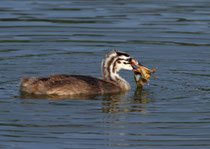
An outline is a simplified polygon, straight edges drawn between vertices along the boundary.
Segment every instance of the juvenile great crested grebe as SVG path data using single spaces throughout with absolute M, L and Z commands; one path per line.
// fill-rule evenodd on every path
M 70 95 L 89 94 L 95 94 L 116 93 L 130 90 L 130 85 L 123 78 L 119 76 L 118 72 L 122 69 L 133 70 L 135 69 L 134 66 L 139 64 L 134 59 L 124 52 L 113 50 L 105 56 L 104 60 L 102 62 L 102 72 L 103 78 L 101 79 L 89 76 L 77 75 L 54 75 L 44 78 L 34 78 L 36 77 L 23 78 L 20 85 L 20 91 L 24 93 L 34 94 L 41 95 L 62 95 L 66 96 Z

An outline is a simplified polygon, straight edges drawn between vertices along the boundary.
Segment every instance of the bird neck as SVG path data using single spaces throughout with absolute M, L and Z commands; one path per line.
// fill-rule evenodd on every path
M 115 63 L 118 58 L 118 57 L 115 52 L 109 52 L 111 53 L 107 54 L 102 62 L 102 72 L 103 80 L 108 81 L 106 82 L 110 82 L 121 88 L 121 90 L 129 90 L 130 88 L 130 87 L 129 83 L 120 76 L 117 72 L 117 70 L 115 70 Z

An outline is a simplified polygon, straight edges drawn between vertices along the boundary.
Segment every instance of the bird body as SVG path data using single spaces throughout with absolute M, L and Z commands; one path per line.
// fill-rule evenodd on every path
M 130 90 L 130 86 L 118 73 L 119 70 L 124 69 L 131 70 L 133 69 L 131 64 L 132 58 L 130 56 L 123 52 L 113 50 L 105 56 L 104 60 L 102 62 L 102 72 L 103 78 L 96 78 L 91 76 L 75 75 L 54 75 L 44 78 L 34 78 L 36 77 L 23 78 L 20 85 L 20 91 L 24 93 L 34 94 L 39 95 L 63 95 L 67 96 L 68 95 L 91 94 L 97 94 L 116 93 Z
M 22 80 L 21 87 L 21 91 L 28 93 L 35 94 L 59 95 L 66 96 L 66 95 L 85 94 L 97 94 L 112 93 L 116 93 L 121 91 L 120 87 L 119 87 L 112 83 L 105 81 L 104 80 L 89 76 L 77 75 L 53 75 L 46 78 L 25 78 Z

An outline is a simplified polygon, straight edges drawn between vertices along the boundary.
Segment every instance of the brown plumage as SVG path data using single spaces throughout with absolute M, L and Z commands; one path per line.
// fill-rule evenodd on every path
M 20 90 L 27 93 L 38 94 L 59 95 L 64 95 L 87 94 L 97 94 L 112 93 L 116 93 L 121 91 L 120 87 L 117 86 L 112 83 L 104 81 L 104 80 L 96 78 L 90 76 L 74 75 L 53 75 L 46 78 L 23 78 L 20 88 Z
M 54 75 L 44 78 L 34 78 L 36 77 L 23 78 L 20 85 L 20 91 L 23 93 L 33 94 L 40 95 L 62 95 L 66 96 L 70 95 L 91 94 L 96 94 L 117 93 L 126 91 L 130 89 L 130 85 L 122 78 L 121 78 L 117 72 L 121 69 L 124 69 L 133 70 L 131 62 L 131 58 L 133 60 L 130 56 L 125 53 L 117 51 L 112 51 L 105 57 L 102 63 L 102 69 L 103 79 L 93 77 L 89 76 L 77 75 Z

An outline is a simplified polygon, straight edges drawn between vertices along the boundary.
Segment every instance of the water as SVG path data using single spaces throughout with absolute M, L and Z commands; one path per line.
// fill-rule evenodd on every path
M 175 149 L 210 148 L 210 143 L 210 56 L 210 0 L 172 0 L 168 1 L 144 0 L 119 1 L 113 0 L 104 1 L 100 0 L 44 0 L 1 0 L 0 5 L 0 148 L 9 149 L 25 149 L 50 148 L 54 149 L 79 148 L 136 148 L 149 149 L 154 148 L 161 149 L 166 148 Z M 158 66 L 157 79 L 151 79 L 150 83 L 142 90 L 137 89 L 134 81 L 132 72 L 122 71 L 121 73 L 132 86 L 132 90 L 126 95 L 92 96 L 87 98 L 59 100 L 51 99 L 34 99 L 33 97 L 23 98 L 19 95 L 18 86 L 22 76 L 47 76 L 51 74 L 85 74 L 100 77 L 100 63 L 106 53 L 113 49 L 116 49 L 127 52 L 146 66 L 152 68 Z

